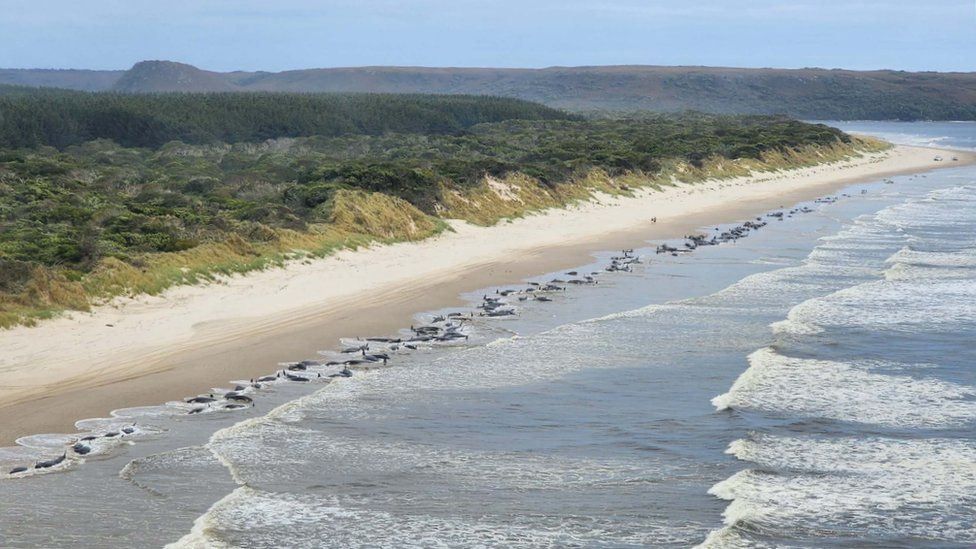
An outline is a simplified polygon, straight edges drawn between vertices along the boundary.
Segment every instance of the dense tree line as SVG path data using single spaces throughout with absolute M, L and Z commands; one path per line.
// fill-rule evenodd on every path
M 0 92 L 0 148 L 27 148 L 47 145 L 62 148 L 97 139 L 108 139 L 127 147 L 157 147 L 174 140 L 195 144 L 253 142 L 282 137 L 335 136 L 350 134 L 380 135 L 387 132 L 437 134 L 458 133 L 475 124 L 513 119 L 567 119 L 570 115 L 538 104 L 516 99 L 479 96 L 361 94 L 232 93 L 152 94 L 94 93 L 6 86 Z
M 525 109 L 531 115 L 550 116 L 553 112 L 515 101 L 444 98 L 448 113 L 441 118 L 445 132 L 364 134 L 363 128 L 376 129 L 386 122 L 379 116 L 403 101 L 414 105 L 414 113 L 434 108 L 435 100 L 428 97 L 339 96 L 326 99 L 330 105 L 381 105 L 369 113 L 352 114 L 342 119 L 356 121 L 360 133 L 235 144 L 171 142 L 157 149 L 128 147 L 103 139 L 57 149 L 50 147 L 0 151 L 0 260 L 26 261 L 84 271 L 108 255 L 128 262 L 146 253 L 182 250 L 235 235 L 251 241 L 267 237 L 268 228 L 304 229 L 309 223 L 328 222 L 332 198 L 339 189 L 364 189 L 402 197 L 428 213 L 435 214 L 444 189 L 473 186 L 486 174 L 524 173 L 536 177 L 541 185 L 555 186 L 595 167 L 613 173 L 640 171 L 653 174 L 672 158 L 696 164 L 709 157 L 752 158 L 769 151 L 808 145 L 830 145 L 851 139 L 837 129 L 771 116 L 656 115 L 633 119 L 553 120 L 511 120 L 471 125 L 478 120 Z M 233 105 L 213 96 L 198 96 L 205 103 L 212 101 L 224 112 Z M 272 112 L 277 108 L 263 102 L 275 96 L 247 96 Z M 149 102 L 187 100 L 176 96 L 148 98 Z M 292 97 L 288 100 L 317 102 L 320 96 Z M 193 112 L 215 113 L 202 105 Z

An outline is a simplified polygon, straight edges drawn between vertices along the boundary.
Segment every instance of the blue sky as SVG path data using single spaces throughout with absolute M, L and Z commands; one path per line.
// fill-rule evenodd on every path
M 887 68 L 910 70 L 976 70 L 976 3 L 972 0 L 518 0 L 208 0 L 0 0 L 0 67 L 120 69 L 144 59 L 171 59 L 213 70 L 281 70 L 314 67 L 384 65 L 536 67 L 560 65 L 646 64 L 768 67 Z

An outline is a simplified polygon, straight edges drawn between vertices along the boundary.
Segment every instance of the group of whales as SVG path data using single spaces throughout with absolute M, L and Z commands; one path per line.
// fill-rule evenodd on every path
M 195 405 L 185 412 L 190 415 L 212 410 L 235 410 L 255 406 L 254 398 L 248 394 L 260 389 L 266 384 L 276 382 L 292 382 L 305 383 L 314 380 L 330 381 L 334 378 L 348 378 L 354 374 L 350 366 L 367 368 L 372 365 L 386 365 L 397 352 L 418 350 L 421 346 L 467 340 L 469 336 L 464 331 L 465 323 L 479 317 L 510 317 L 519 315 L 515 303 L 529 301 L 552 302 L 551 294 L 567 290 L 568 285 L 595 285 L 600 272 L 582 274 L 577 271 L 567 271 L 567 279 L 554 278 L 547 282 L 528 282 L 524 288 L 497 289 L 493 295 L 486 294 L 475 308 L 479 311 L 456 312 L 435 316 L 428 324 L 410 327 L 410 335 L 405 337 L 375 337 L 357 338 L 354 344 L 346 346 L 336 353 L 340 358 L 328 361 L 306 360 L 286 364 L 273 374 L 251 379 L 247 384 L 237 384 L 232 390 L 207 394 L 185 399 L 183 403 Z M 767 225 L 761 216 L 752 221 L 748 221 L 711 237 L 701 234 L 687 235 L 682 249 L 661 243 L 656 249 L 657 254 L 667 253 L 676 256 L 680 253 L 689 253 L 700 247 L 734 242 Z M 70 451 L 80 457 L 92 452 L 92 442 L 101 438 L 110 439 L 135 433 L 137 427 L 133 424 L 116 431 L 86 436 L 69 443 Z M 631 272 L 634 265 L 642 263 L 641 258 L 635 254 L 633 249 L 626 249 L 610 258 L 610 263 L 604 267 L 604 272 Z M 18 466 L 8 472 L 12 475 L 28 472 L 32 469 L 50 469 L 64 462 L 68 457 L 68 450 L 56 458 L 37 461 L 31 466 Z M 803 213 L 814 212 L 811 208 L 804 206 L 786 211 L 767 212 L 766 219 L 782 220 Z M 832 196 L 817 199 L 815 203 L 830 204 L 840 199 Z M 339 367 L 340 371 L 325 374 L 315 369 Z
M 334 361 L 306 360 L 285 364 L 273 374 L 251 379 L 247 382 L 238 384 L 231 390 L 219 390 L 185 399 L 176 405 L 193 405 L 186 410 L 187 416 L 220 410 L 236 410 L 255 406 L 253 393 L 268 384 L 276 382 L 291 382 L 306 383 L 314 380 L 329 381 L 334 378 L 353 377 L 353 368 L 366 368 L 377 365 L 387 365 L 397 352 L 417 351 L 420 347 L 466 340 L 470 337 L 465 331 L 465 325 L 479 317 L 517 316 L 518 312 L 511 299 L 516 297 L 519 302 L 531 300 L 542 302 L 554 301 L 547 294 L 566 290 L 566 284 L 579 285 L 596 284 L 596 272 L 586 275 L 570 270 L 568 281 L 556 278 L 548 282 L 530 282 L 522 289 L 497 289 L 493 295 L 485 295 L 474 311 L 450 313 L 433 317 L 426 325 L 410 326 L 408 337 L 372 337 L 358 338 L 333 354 L 338 355 Z M 91 442 L 100 438 L 109 439 L 135 433 L 135 424 L 117 431 L 111 431 L 98 435 L 89 435 L 68 443 L 68 449 L 56 458 L 36 461 L 32 466 L 17 466 L 9 471 L 9 475 L 19 475 L 35 469 L 51 469 L 65 462 L 71 453 L 80 457 L 92 452 Z M 639 262 L 632 254 L 634 250 L 624 250 L 624 257 L 614 257 L 612 265 Z M 332 373 L 317 371 L 332 368 Z
M 411 336 L 405 337 L 375 337 L 358 338 L 351 344 L 331 353 L 338 356 L 333 360 L 306 360 L 282 364 L 282 368 L 272 374 L 250 379 L 247 384 L 239 384 L 232 390 L 221 394 L 213 393 L 186 399 L 185 403 L 201 405 L 188 409 L 187 414 L 196 414 L 216 408 L 230 410 L 254 406 L 254 399 L 247 394 L 262 388 L 266 384 L 277 382 L 290 382 L 305 383 L 315 380 L 330 381 L 336 378 L 346 378 L 354 376 L 351 367 L 366 368 L 379 365 L 387 365 L 395 353 L 410 350 L 417 350 L 423 345 L 468 339 L 468 335 L 463 332 L 464 320 L 471 317 L 462 313 L 452 313 L 445 316 L 437 316 L 427 325 L 410 327 Z
M 124 426 L 117 430 L 113 430 L 97 435 L 87 435 L 69 443 L 70 449 L 73 453 L 79 456 L 83 456 L 92 452 L 94 443 L 99 440 L 123 438 L 127 435 L 131 435 L 137 433 L 137 428 L 135 423 Z M 68 452 L 66 449 L 60 456 L 46 460 L 38 460 L 31 466 L 19 466 L 15 467 L 9 471 L 10 475 L 25 473 L 31 470 L 40 470 L 53 468 L 65 462 L 68 456 Z
M 748 236 L 753 232 L 768 225 L 768 219 L 774 219 L 780 221 L 802 214 L 816 211 L 806 205 L 785 211 L 775 211 L 765 214 L 766 221 L 763 217 L 757 217 L 753 220 L 747 221 L 715 235 L 698 234 L 686 235 L 683 247 L 679 248 L 665 243 L 658 245 L 656 249 L 656 254 L 669 254 L 673 256 L 677 256 L 682 253 L 690 253 L 702 246 L 712 246 L 724 243 L 734 243 L 740 239 Z M 849 197 L 849 194 L 843 193 L 841 195 L 818 198 L 814 202 L 818 204 L 832 204 L 836 202 L 842 197 Z M 866 190 L 862 190 L 862 194 L 868 193 Z M 721 231 L 719 228 L 715 228 L 715 232 Z
M 480 311 L 477 316 L 488 317 L 497 317 L 516 316 L 518 312 L 513 297 L 519 302 L 533 301 L 544 302 L 554 301 L 549 294 L 565 291 L 569 285 L 593 285 L 598 283 L 595 277 L 600 274 L 596 272 L 582 275 L 576 271 L 570 271 L 565 274 L 569 279 L 554 278 L 546 282 L 529 282 L 526 287 L 495 290 L 495 295 L 484 295 L 481 302 L 477 307 Z

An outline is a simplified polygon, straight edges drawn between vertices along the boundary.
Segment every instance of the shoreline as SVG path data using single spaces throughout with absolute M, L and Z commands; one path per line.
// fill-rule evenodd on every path
M 118 299 L 89 313 L 72 313 L 30 328 L 20 327 L 0 332 L 0 446 L 11 445 L 19 436 L 47 432 L 73 432 L 76 420 L 107 416 L 112 409 L 177 400 L 235 380 L 271 373 L 279 362 L 313 358 L 318 350 L 334 347 L 340 337 L 390 334 L 410 324 L 416 313 L 465 304 L 460 294 L 486 287 L 514 283 L 528 277 L 588 263 L 593 252 L 641 246 L 646 240 L 676 238 L 710 224 L 735 222 L 775 208 L 815 198 L 858 182 L 976 163 L 976 154 L 944 149 L 900 146 L 853 160 L 781 172 L 764 172 L 751 177 L 709 181 L 657 191 L 641 190 L 633 197 L 598 197 L 598 201 L 550 210 L 486 228 L 451 221 L 454 231 L 424 241 L 375 247 L 230 278 L 211 285 L 175 287 L 158 296 Z M 934 155 L 959 156 L 959 162 L 933 162 Z

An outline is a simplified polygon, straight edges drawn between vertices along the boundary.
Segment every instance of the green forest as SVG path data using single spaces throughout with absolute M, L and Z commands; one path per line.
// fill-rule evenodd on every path
M 61 148 L 97 139 L 108 139 L 127 147 L 158 147 L 174 139 L 190 144 L 254 142 L 280 137 L 333 136 L 354 134 L 377 135 L 389 132 L 435 134 L 458 133 L 475 124 L 515 119 L 567 119 L 571 115 L 539 104 L 517 99 L 458 95 L 454 96 L 371 94 L 235 93 L 178 93 L 158 94 L 92 93 L 53 89 L 0 86 L 0 147 L 17 148 L 47 145 Z
M 215 272 L 245 271 L 283 260 L 297 247 L 319 256 L 337 247 L 361 243 L 426 237 L 443 228 L 444 214 L 486 223 L 521 212 L 509 210 L 490 217 L 450 209 L 457 196 L 474 196 L 486 176 L 504 178 L 518 175 L 546 197 L 540 208 L 583 197 L 571 186 L 596 171 L 609 177 L 642 175 L 650 180 L 678 163 L 696 169 L 715 159 L 758 160 L 769 154 L 806 149 L 853 151 L 850 137 L 836 129 L 775 116 L 657 115 L 620 119 L 582 119 L 530 103 L 508 99 L 442 96 L 209 94 L 130 96 L 73 93 L 0 100 L 2 139 L 24 145 L 0 149 L 0 325 L 26 321 L 65 308 L 85 308 L 93 298 L 135 291 L 158 291 L 174 283 L 201 281 Z M 16 142 L 16 128 L 24 126 L 39 129 Z M 75 132 L 58 139 L 57 124 L 69 125 Z M 142 119 L 160 121 L 156 127 L 125 122 Z M 42 121 L 30 126 L 31 113 Z M 178 134 L 185 139 L 161 141 Z

